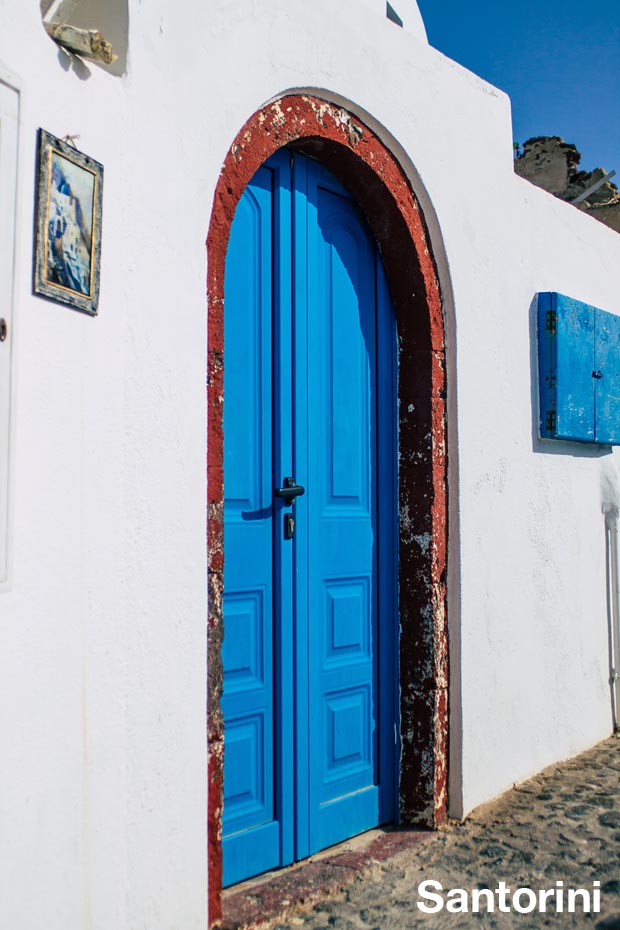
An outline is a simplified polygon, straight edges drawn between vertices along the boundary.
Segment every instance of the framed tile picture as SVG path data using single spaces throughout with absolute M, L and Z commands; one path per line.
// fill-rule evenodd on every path
M 92 315 L 96 315 L 99 295 L 103 167 L 98 162 L 42 129 L 38 129 L 37 196 L 35 233 L 34 292 Z

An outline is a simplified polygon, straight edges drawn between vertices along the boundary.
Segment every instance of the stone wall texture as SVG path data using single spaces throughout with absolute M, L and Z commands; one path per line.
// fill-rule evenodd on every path
M 518 175 L 565 201 L 572 203 L 589 188 L 608 174 L 604 168 L 596 168 L 590 172 L 579 170 L 578 166 L 581 160 L 581 154 L 573 144 L 567 143 L 558 136 L 533 137 L 524 143 L 523 150 L 515 160 L 515 170 Z M 620 233 L 620 194 L 616 185 L 607 179 L 603 184 L 575 206 Z

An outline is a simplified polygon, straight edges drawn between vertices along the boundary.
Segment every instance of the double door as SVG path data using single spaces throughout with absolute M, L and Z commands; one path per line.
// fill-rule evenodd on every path
M 231 229 L 225 282 L 224 471 L 224 573 L 223 710 L 225 726 L 223 848 L 225 885 L 296 860 L 394 818 L 395 693 L 395 333 L 390 300 L 376 244 L 357 205 L 339 181 L 317 162 L 283 149 L 258 170 L 239 202 Z

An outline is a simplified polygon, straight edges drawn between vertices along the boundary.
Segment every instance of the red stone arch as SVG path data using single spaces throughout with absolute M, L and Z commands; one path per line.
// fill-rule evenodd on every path
M 208 673 L 209 810 L 208 817 L 210 922 L 221 915 L 221 825 L 223 769 L 223 722 L 220 706 L 222 681 L 223 489 L 223 312 L 225 260 L 232 218 L 243 190 L 262 163 L 285 145 L 319 159 L 346 185 L 361 207 L 378 242 L 396 312 L 399 343 L 399 576 L 401 757 L 400 764 L 400 822 L 435 827 L 447 817 L 447 730 L 448 648 L 446 598 L 447 521 L 446 378 L 444 326 L 438 277 L 422 212 L 407 177 L 391 152 L 372 129 L 341 107 L 312 96 L 290 94 L 264 107 L 248 120 L 229 150 L 216 190 L 208 238 L 208 546 L 209 584 Z

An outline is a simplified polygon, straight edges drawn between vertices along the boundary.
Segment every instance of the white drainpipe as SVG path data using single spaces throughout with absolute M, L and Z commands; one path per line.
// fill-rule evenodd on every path
M 615 507 L 609 509 L 606 514 L 606 522 L 609 534 L 609 546 L 610 564 L 609 568 L 611 608 L 610 613 L 611 628 L 610 633 L 610 644 L 611 648 L 610 661 L 610 684 L 612 697 L 613 717 L 615 731 L 620 733 L 620 545 L 618 511 Z

